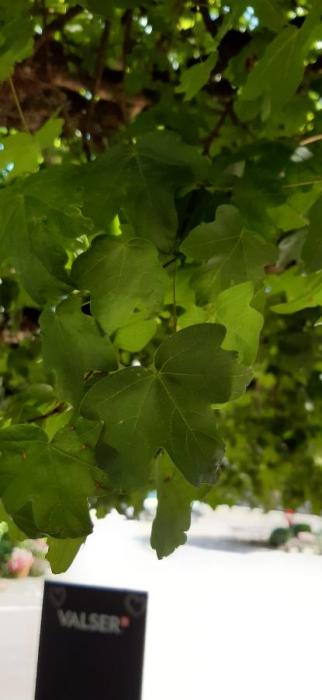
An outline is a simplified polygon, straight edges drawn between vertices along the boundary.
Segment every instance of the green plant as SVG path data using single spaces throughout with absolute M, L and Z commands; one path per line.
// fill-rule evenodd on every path
M 291 538 L 293 533 L 291 528 L 275 528 L 272 532 L 269 538 L 268 542 L 270 546 L 275 548 L 279 547 L 283 545 Z
M 194 3 L 190 0 L 145 0 L 138 6 L 131 0 L 83 0 L 76 2 L 0 0 L 0 97 L 3 107 L 0 113 L 0 337 L 0 490 L 2 518 L 29 537 L 48 536 L 49 559 L 55 572 L 66 567 L 92 529 L 91 508 L 102 515 L 114 508 L 139 512 L 147 492 L 157 488 L 159 504 L 152 532 L 152 545 L 161 557 L 185 541 L 192 500 L 280 504 L 292 507 L 309 499 L 317 512 L 322 502 L 320 421 L 322 266 L 320 223 L 322 209 L 320 59 L 322 1 L 254 0 L 251 6 L 239 0 Z M 226 468 L 216 485 L 222 463 Z
M 297 523 L 299 524 L 294 524 L 291 528 L 295 536 L 302 532 L 312 532 L 312 530 L 311 526 L 307 523 Z

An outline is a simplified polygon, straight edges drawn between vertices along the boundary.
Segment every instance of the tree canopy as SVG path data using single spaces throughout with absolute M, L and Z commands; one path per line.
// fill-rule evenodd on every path
M 48 536 L 49 556 L 54 572 L 66 568 L 92 528 L 91 511 L 102 517 L 114 508 L 139 512 L 147 492 L 157 490 L 158 506 L 150 542 L 161 558 L 186 540 L 192 500 L 211 504 L 244 502 L 257 505 L 295 507 L 308 503 L 316 513 L 322 508 L 322 316 L 322 0 L 201 0 L 142 0 L 82 0 L 78 3 L 61 0 L 0 0 L 0 518 L 23 537 Z

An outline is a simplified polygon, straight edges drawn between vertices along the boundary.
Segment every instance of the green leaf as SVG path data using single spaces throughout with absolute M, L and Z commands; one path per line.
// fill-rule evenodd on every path
M 6 510 L 19 526 L 22 516 L 27 534 L 35 535 L 35 529 L 39 534 L 48 535 L 59 538 L 79 537 L 91 532 L 92 526 L 88 510 L 88 499 L 95 494 L 95 484 L 92 473 L 92 468 L 94 463 L 92 450 L 87 441 L 92 441 L 93 427 L 82 419 L 76 426 L 69 426 L 59 431 L 49 443 L 45 433 L 36 425 L 19 425 L 0 430 L 0 493 Z
M 95 239 L 90 249 L 80 256 L 76 261 L 72 270 L 72 276 L 79 289 L 89 290 L 91 297 L 91 311 L 107 333 L 112 334 L 117 330 L 132 323 L 144 321 L 162 308 L 164 293 L 167 282 L 167 276 L 158 259 L 157 252 L 153 244 L 147 240 L 141 239 L 123 240 L 123 237 L 110 237 L 104 236 Z
M 37 218 L 30 216 L 30 211 L 25 197 L 10 188 L 6 188 L 0 192 L 0 205 L 2 214 L 0 222 L 0 253 L 14 265 L 26 290 L 35 300 L 41 302 L 65 292 L 69 289 L 68 277 L 65 268 L 67 261 L 67 256 L 64 250 L 54 238 L 50 239 L 46 234 L 47 222 L 42 219 L 41 214 Z
M 307 271 L 312 272 L 320 270 L 322 266 L 322 196 L 312 207 L 309 213 L 309 228 L 302 251 L 302 257 Z
M 33 135 L 36 139 L 42 151 L 51 147 L 61 134 L 64 124 L 64 120 L 60 118 L 51 118 L 46 121 L 38 131 Z
M 20 132 L 2 138 L 1 142 L 0 159 L 0 170 L 4 173 L 7 182 L 20 175 L 37 171 L 41 155 L 41 151 L 38 143 L 34 136 L 30 134 Z
M 54 168 L 44 173 L 40 172 L 5 188 L 0 191 L 0 207 L 1 211 L 0 228 L 0 255 L 14 265 L 26 290 L 37 302 L 42 303 L 55 298 L 70 289 L 69 279 L 65 268 L 67 262 L 66 239 L 78 236 L 90 229 L 90 222 L 82 216 L 80 209 L 80 192 L 74 179 L 79 169 L 69 168 Z
M 223 446 L 217 431 L 214 416 L 209 404 L 223 403 L 241 393 L 250 377 L 248 371 L 237 362 L 235 354 L 221 349 L 225 331 L 220 325 L 204 324 L 182 330 L 164 341 L 156 352 L 153 369 L 134 367 L 117 372 L 98 382 L 88 392 L 81 403 L 81 410 L 86 416 L 104 421 L 105 427 L 98 458 L 116 484 L 136 488 L 145 483 L 149 472 L 149 464 L 160 448 L 166 449 L 170 457 L 188 480 L 195 485 L 213 480 L 223 453 Z
M 285 9 L 280 1 L 281 0 L 252 0 L 252 6 L 254 7 L 255 13 L 259 18 L 262 25 L 266 26 L 274 31 L 278 31 L 282 28 L 285 23 L 286 19 L 286 14 Z
M 187 539 L 186 531 L 189 530 L 191 519 L 191 501 L 197 498 L 199 491 L 186 480 L 178 470 L 166 453 L 161 453 L 156 462 L 156 480 L 158 503 L 156 515 L 152 526 L 151 541 L 152 548 L 156 550 L 159 559 L 169 555 L 179 546 L 185 544 Z
M 157 329 L 157 322 L 153 319 L 150 320 L 134 322 L 121 328 L 116 332 L 114 340 L 115 346 L 132 353 L 141 351 L 151 340 L 155 334 Z
M 44 309 L 40 319 L 40 324 L 42 336 L 42 348 L 45 367 L 54 372 L 59 396 L 77 406 L 81 398 L 84 390 L 84 377 L 86 372 L 93 371 L 107 372 L 117 369 L 117 361 L 114 349 L 110 340 L 100 329 L 95 319 L 83 313 L 80 306 L 80 299 L 76 296 L 63 301 L 55 307 L 48 307 Z
M 31 54 L 33 45 L 32 39 L 33 33 L 33 28 L 28 7 L 25 0 L 11 0 L 11 3 L 6 0 L 0 0 L 0 81 L 7 79 L 10 75 L 14 67 L 15 63 L 21 61 Z
M 217 209 L 215 222 L 209 223 L 203 223 L 192 230 L 181 246 L 181 250 L 188 256 L 198 260 L 210 261 L 201 270 L 197 278 L 196 286 L 203 299 L 208 301 L 214 298 L 220 290 L 245 281 L 250 280 L 256 283 L 264 276 L 264 266 L 274 262 L 277 252 L 273 245 L 252 231 L 246 229 L 237 208 L 231 205 L 221 205 Z
M 71 565 L 85 541 L 83 537 L 78 538 L 58 539 L 50 537 L 47 539 L 48 551 L 46 558 L 50 563 L 52 574 L 58 574 L 67 571 Z
M 301 29 L 289 26 L 279 33 L 269 45 L 264 54 L 250 74 L 242 92 L 242 100 L 253 101 L 260 97 L 264 98 L 263 117 L 282 108 L 291 98 L 295 93 L 302 79 L 304 71 L 304 60 L 310 48 L 311 38 L 321 17 L 321 7 L 320 0 L 316 0 Z
M 61 131 L 63 123 L 62 119 L 49 119 L 39 131 L 34 134 L 20 132 L 6 136 L 0 139 L 1 148 L 0 153 L 0 170 L 5 171 L 5 177 L 7 182 L 23 174 L 34 172 L 38 169 L 41 159 L 42 151 L 50 147 L 59 135 Z
M 286 232 L 291 231 L 305 227 L 308 225 L 308 221 L 309 211 L 319 195 L 319 191 L 313 188 L 306 191 L 298 191 L 290 196 L 283 204 L 277 207 L 273 207 L 269 208 L 269 215 L 279 229 Z
M 246 365 L 251 365 L 256 359 L 258 348 L 260 335 L 263 325 L 263 316 L 255 309 L 250 305 L 254 295 L 253 283 L 249 282 L 245 282 L 226 290 L 219 294 L 214 305 L 214 312 L 212 320 L 225 326 L 227 331 L 222 347 L 224 349 L 238 351 L 242 363 Z
M 160 131 L 143 136 L 131 145 L 121 145 L 114 147 L 83 170 L 82 182 L 88 202 L 87 213 L 104 229 L 122 206 L 137 236 L 149 239 L 163 252 L 171 252 L 174 247 L 177 228 L 177 215 L 175 205 L 175 196 L 180 190 L 205 177 L 208 169 L 208 163 L 195 148 L 182 143 L 176 135 L 170 132 Z
M 211 73 L 216 64 L 218 56 L 217 51 L 213 51 L 208 57 L 208 58 L 200 63 L 194 65 L 182 72 L 180 85 L 178 86 L 177 91 L 185 94 L 184 99 L 188 101 L 195 97 L 208 82 Z
M 295 313 L 306 308 L 313 308 L 322 305 L 322 271 L 306 275 L 296 275 L 292 272 L 286 273 L 273 285 L 273 292 L 284 291 L 288 302 L 275 305 L 271 307 L 273 311 L 283 314 Z
M 26 534 L 20 530 L 9 515 L 6 510 L 1 500 L 0 501 L 0 523 L 5 522 L 7 526 L 7 531 L 12 541 L 16 542 L 25 540 Z

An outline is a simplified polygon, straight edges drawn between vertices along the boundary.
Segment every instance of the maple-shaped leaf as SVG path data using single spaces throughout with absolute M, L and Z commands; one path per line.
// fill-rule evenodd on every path
M 15 522 L 28 534 L 37 533 L 60 538 L 77 537 L 88 534 L 93 529 L 89 515 L 88 499 L 95 495 L 95 483 L 93 474 L 94 460 L 92 447 L 94 433 L 97 440 L 100 427 L 80 418 L 76 425 L 69 426 L 58 431 L 50 443 L 44 430 L 35 425 L 22 424 L 0 430 L 0 495 L 6 509 Z
M 135 235 L 150 240 L 163 252 L 171 252 L 174 246 L 178 223 L 175 205 L 175 196 L 182 189 L 204 178 L 208 170 L 208 162 L 192 147 L 183 143 L 178 136 L 171 132 L 160 131 L 139 137 L 136 143 L 118 145 L 110 149 L 93 163 L 84 168 L 81 182 L 84 188 L 87 205 L 86 212 L 96 223 L 104 229 L 121 207 L 125 212 L 134 229 Z
M 250 377 L 249 371 L 237 362 L 236 353 L 220 349 L 225 335 L 224 327 L 213 324 L 201 324 L 181 330 L 163 342 L 156 353 L 153 368 L 134 367 L 119 371 L 97 382 L 86 394 L 81 404 L 81 412 L 88 417 L 105 421 L 104 435 L 97 453 L 100 465 L 105 467 L 111 479 L 116 483 L 136 488 L 145 483 L 151 461 L 161 447 L 166 449 L 172 460 L 190 482 L 196 485 L 207 482 L 212 482 L 223 454 L 223 445 L 217 431 L 214 414 L 209 405 L 223 403 L 243 392 Z
M 273 245 L 254 232 L 246 228 L 237 208 L 232 205 L 221 205 L 217 209 L 215 222 L 203 223 L 192 230 L 182 244 L 181 249 L 186 255 L 197 260 L 208 261 L 196 275 L 196 283 L 199 294 L 205 301 L 209 301 L 217 295 L 220 290 L 245 281 L 250 280 L 256 283 L 264 276 L 264 267 L 275 260 L 277 251 Z

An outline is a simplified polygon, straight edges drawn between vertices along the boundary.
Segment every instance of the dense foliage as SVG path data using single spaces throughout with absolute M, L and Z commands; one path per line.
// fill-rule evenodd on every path
M 159 504 L 152 530 L 152 545 L 162 557 L 184 542 L 193 499 L 215 505 L 223 501 L 294 507 L 307 503 L 318 513 L 322 503 L 322 339 L 321 334 L 322 276 L 322 58 L 322 0 L 233 0 L 226 5 L 219 0 L 142 0 L 82 0 L 79 4 L 57 0 L 0 0 L 0 374 L 0 516 L 25 537 L 49 537 L 49 558 L 55 571 L 66 567 L 92 528 L 91 509 L 103 517 L 111 508 L 139 510 L 148 491 L 157 490 Z

